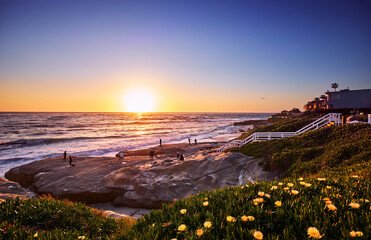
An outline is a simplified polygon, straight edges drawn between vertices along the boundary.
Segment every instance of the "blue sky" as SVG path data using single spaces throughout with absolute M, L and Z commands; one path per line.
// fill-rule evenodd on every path
M 55 0 L 41 1 L 0 1 L 0 103 L 0 111 L 19 111 L 23 110 L 40 111 L 121 111 L 117 100 L 126 88 L 146 86 L 159 95 L 158 111 L 192 111 L 251 112 L 278 111 L 295 107 L 301 108 L 307 101 L 329 89 L 332 82 L 338 82 L 341 88 L 349 87 L 353 89 L 371 88 L 371 5 L 369 1 L 174 1 L 59 1 Z M 73 95 L 74 99 L 56 100 L 52 97 L 60 91 Z M 94 102 L 96 107 L 90 106 L 89 102 Z M 73 105 L 76 101 L 82 104 Z

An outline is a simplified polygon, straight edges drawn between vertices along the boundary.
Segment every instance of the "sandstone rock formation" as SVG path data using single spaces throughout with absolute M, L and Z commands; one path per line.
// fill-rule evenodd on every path
M 5 180 L 7 179 L 0 178 L 0 202 L 8 198 L 13 198 L 20 197 L 21 199 L 25 198 L 32 197 L 34 194 L 24 189 L 17 183 L 11 181 Z
M 168 155 L 159 156 L 155 163 L 142 155 L 134 155 L 125 158 L 123 163 L 119 162 L 117 158 L 99 157 L 74 157 L 75 166 L 70 167 L 60 158 L 45 159 L 11 169 L 5 175 L 8 179 L 19 182 L 23 186 L 31 187 L 37 194 L 51 194 L 52 196 L 90 203 L 112 202 L 113 206 L 124 206 L 142 208 L 159 208 L 163 202 L 171 202 L 175 199 L 183 198 L 205 190 L 212 190 L 228 186 L 242 185 L 257 179 L 261 180 L 272 179 L 271 175 L 262 171 L 258 164 L 259 160 L 241 154 L 232 152 L 220 154 L 210 153 L 210 146 L 204 146 L 186 157 L 186 161 L 180 161 Z

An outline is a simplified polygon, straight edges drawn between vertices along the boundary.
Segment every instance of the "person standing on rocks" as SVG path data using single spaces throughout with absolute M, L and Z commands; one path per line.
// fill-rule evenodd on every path
M 197 139 L 195 137 L 194 143 L 195 141 L 195 145 L 197 145 Z
M 64 152 L 64 156 L 63 154 L 64 158 L 64 162 L 66 160 L 67 154 L 65 150 Z
M 72 166 L 72 156 L 70 154 L 69 159 L 69 165 Z
M 180 158 L 179 159 L 180 161 L 184 161 L 184 158 L 183 154 L 180 154 Z
M 122 151 L 119 153 L 119 158 L 120 162 L 123 160 L 124 154 Z
M 160 146 L 162 146 L 162 139 L 160 137 L 160 141 L 158 142 L 160 142 Z
M 191 145 L 191 140 L 189 136 L 188 139 L 189 145 Z

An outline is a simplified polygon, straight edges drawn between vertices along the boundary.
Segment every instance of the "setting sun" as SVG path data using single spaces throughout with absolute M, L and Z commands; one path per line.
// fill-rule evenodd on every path
M 124 96 L 124 101 L 125 111 L 130 112 L 152 112 L 154 111 L 155 103 L 155 99 L 152 93 L 144 89 L 134 89 L 127 92 Z

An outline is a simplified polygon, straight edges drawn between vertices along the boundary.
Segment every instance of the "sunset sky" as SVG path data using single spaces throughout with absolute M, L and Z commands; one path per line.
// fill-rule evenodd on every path
M 341 89 L 347 87 L 354 89 L 371 88 L 371 2 L 358 0 L 310 1 L 259 0 L 197 1 L 154 0 L 112 1 L 0 0 L 0 111 L 88 111 L 101 112 L 130 111 L 130 95 L 145 92 L 151 96 L 146 101 L 153 101 L 153 111 L 167 112 L 275 112 L 296 107 L 302 108 L 307 101 L 324 93 L 336 81 Z

